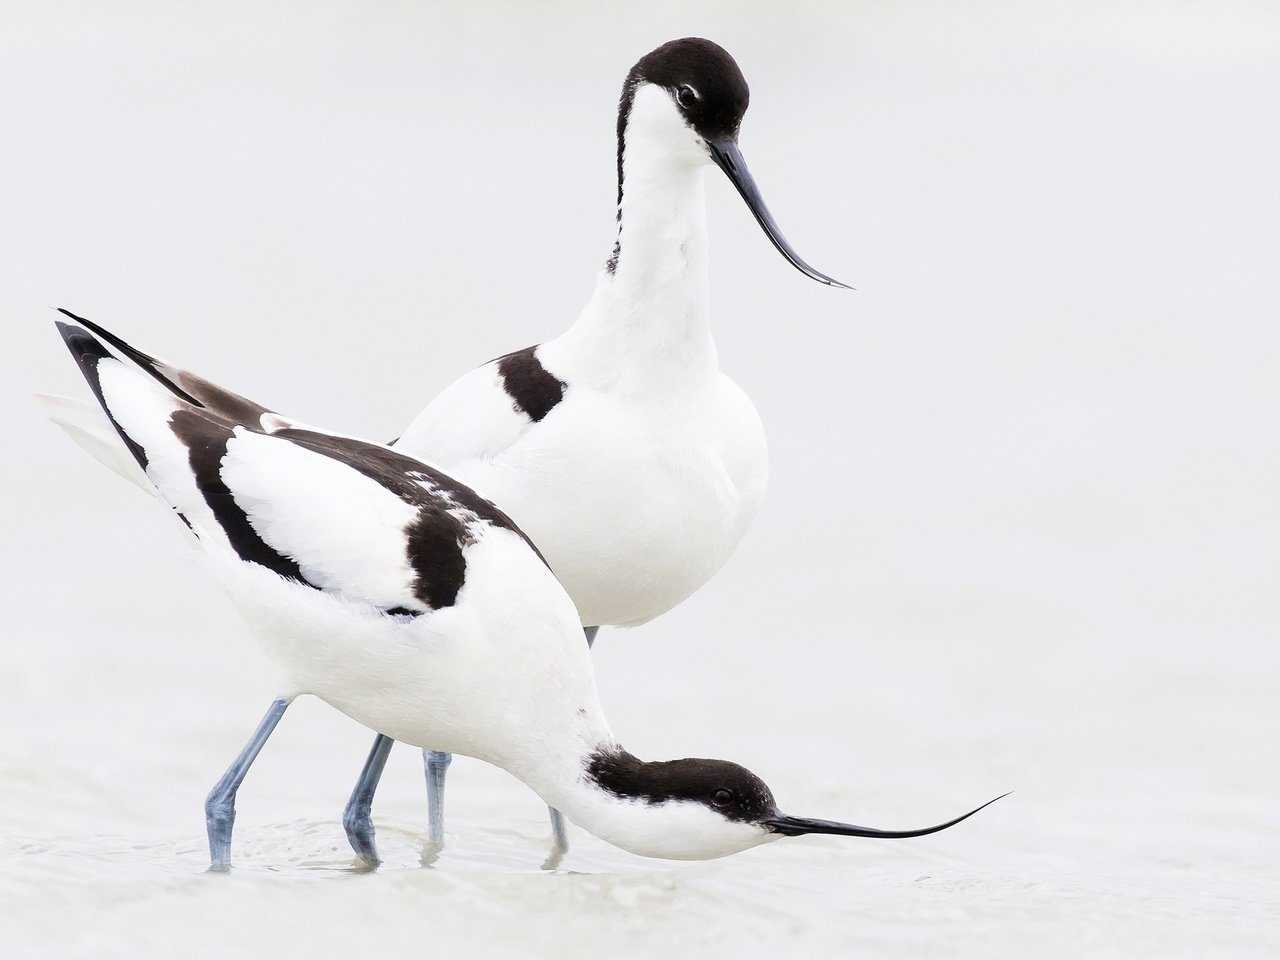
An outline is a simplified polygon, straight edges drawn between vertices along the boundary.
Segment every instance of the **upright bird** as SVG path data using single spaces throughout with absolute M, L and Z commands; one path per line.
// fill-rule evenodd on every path
M 702 171 L 714 163 L 729 177 L 778 251 L 804 274 L 829 285 L 845 286 L 809 267 L 784 240 L 738 148 L 738 133 L 749 99 L 748 85 L 731 55 L 709 40 L 688 38 L 665 43 L 640 59 L 625 77 L 617 115 L 617 237 L 588 304 L 572 327 L 553 340 L 509 354 L 473 370 L 445 389 L 393 444 L 397 449 L 437 464 L 500 506 L 535 542 L 576 605 L 590 644 L 599 625 L 639 625 L 671 609 L 701 587 L 727 560 L 757 512 L 768 476 L 766 446 L 759 415 L 743 391 L 720 370 L 710 328 L 707 231 Z M 370 804 L 393 741 L 381 734 L 374 743 L 343 819 L 354 850 L 367 861 L 377 862 Z M 99 414 L 64 400 L 50 400 L 50 413 L 96 455 L 137 476 Z M 443 841 L 443 792 L 448 753 L 427 750 L 429 836 L 437 848 Z M 553 809 L 554 859 L 567 848 L 562 822 Z
M 295 696 L 311 692 L 359 722 L 398 739 L 475 756 L 509 770 L 581 827 L 630 852 L 658 858 L 703 859 L 725 856 L 784 836 L 818 833 L 873 837 L 915 837 L 947 828 L 975 812 L 930 828 L 886 831 L 780 814 L 768 786 L 738 764 L 704 758 L 645 763 L 626 751 L 612 733 L 601 709 L 576 607 L 531 542 L 504 512 L 444 472 L 391 448 L 306 427 L 182 369 L 152 358 L 87 320 L 57 326 L 124 446 L 195 540 L 206 567 L 225 589 L 281 671 L 280 695 L 205 803 L 212 867 L 229 868 L 236 793 L 255 757 Z
M 489 362 L 450 385 L 415 419 L 394 446 L 439 464 L 501 506 L 537 544 L 578 608 L 590 641 L 599 625 L 639 625 L 673 608 L 703 585 L 727 560 L 758 511 L 767 476 L 766 444 L 759 416 L 745 393 L 720 370 L 711 333 L 703 169 L 714 163 L 729 177 L 776 248 L 803 273 L 828 285 L 845 286 L 809 267 L 788 245 L 763 200 L 738 147 L 738 133 L 749 99 L 748 85 L 732 56 L 711 41 L 689 38 L 666 43 L 637 61 L 624 81 L 617 117 L 617 238 L 592 297 L 575 323 L 560 337 Z M 372 790 L 391 743 L 377 740 L 346 817 L 357 852 L 375 857 L 368 811 Z M 441 796 L 447 756 L 427 753 L 432 838 L 441 838 Z M 562 825 L 552 813 L 556 848 L 566 847 Z

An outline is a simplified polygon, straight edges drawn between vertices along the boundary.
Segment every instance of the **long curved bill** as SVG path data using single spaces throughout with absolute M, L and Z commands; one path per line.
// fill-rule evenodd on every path
M 774 832 L 787 836 L 795 836 L 807 834 L 822 834 L 889 839 L 918 837 L 938 832 L 953 826 L 970 817 L 1008 794 L 1008 792 L 954 819 L 934 826 L 912 830 L 892 831 L 863 827 L 832 821 L 777 815 L 764 821 L 764 825 Z
M 764 201 L 759 189 L 749 171 L 736 141 L 729 138 L 707 141 L 712 158 L 732 182 L 773 244 L 790 263 L 803 273 L 815 280 L 836 287 L 847 289 L 852 288 L 812 268 L 797 254 L 784 237 Z

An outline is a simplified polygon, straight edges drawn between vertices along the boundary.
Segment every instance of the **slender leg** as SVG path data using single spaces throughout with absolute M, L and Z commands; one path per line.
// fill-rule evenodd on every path
M 565 824 L 562 814 L 554 808 L 548 808 L 549 812 L 552 834 L 552 849 L 549 857 L 544 865 L 544 869 L 555 869 L 569 849 Z M 599 627 L 595 626 L 584 627 L 584 634 L 589 650 L 593 646 Z
M 343 824 L 350 844 L 358 857 L 371 867 L 379 865 L 380 861 L 376 848 L 375 833 L 370 814 L 372 801 L 394 740 L 380 733 L 376 738 L 343 815 Z
M 230 869 L 230 854 L 232 830 L 235 818 L 235 799 L 237 791 L 254 760 L 282 717 L 289 704 L 286 700 L 278 699 L 273 702 L 246 745 L 209 794 L 205 803 L 207 829 L 210 848 L 211 870 L 224 873 Z
M 428 797 L 429 819 L 429 843 L 437 851 L 443 848 L 444 841 L 443 826 L 443 808 L 445 781 L 448 767 L 452 761 L 452 755 L 445 752 L 424 749 L 423 754 Z
M 559 865 L 559 861 L 563 860 L 568 851 L 568 836 L 564 829 L 564 815 L 552 806 L 548 806 L 547 811 L 552 819 L 552 851 L 543 867 L 550 870 L 556 869 Z

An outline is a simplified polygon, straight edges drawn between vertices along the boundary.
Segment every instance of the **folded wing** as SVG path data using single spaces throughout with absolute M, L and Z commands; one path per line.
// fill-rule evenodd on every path
M 59 329 L 120 439 L 162 497 L 204 544 L 231 549 L 242 562 L 259 564 L 299 584 L 369 604 L 391 615 L 413 615 L 454 604 L 467 575 L 466 548 L 498 528 L 522 535 L 504 514 L 477 494 L 428 465 L 383 446 L 301 427 L 204 379 L 151 358 L 98 328 L 59 323 Z

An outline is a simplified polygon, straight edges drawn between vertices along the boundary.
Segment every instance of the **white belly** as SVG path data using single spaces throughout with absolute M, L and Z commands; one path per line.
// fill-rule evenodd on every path
M 562 403 L 517 443 L 492 458 L 445 465 L 452 474 L 498 504 L 535 542 L 576 604 L 584 625 L 634 625 L 658 616 L 690 596 L 720 568 L 737 545 L 758 510 L 767 477 L 766 446 L 758 415 L 741 390 L 722 376 L 700 395 L 663 410 L 602 394 L 570 389 Z
M 576 610 L 539 559 L 509 531 L 492 530 L 466 549 L 467 577 L 454 605 L 411 618 L 390 618 L 366 603 L 285 580 L 261 565 L 242 562 L 227 549 L 213 548 L 200 553 L 203 564 L 227 590 L 279 669 L 278 692 L 285 697 L 312 693 L 360 723 L 406 743 L 473 756 L 507 767 L 546 748 L 559 731 L 572 729 L 582 715 L 600 717 L 588 651 L 579 632 Z

